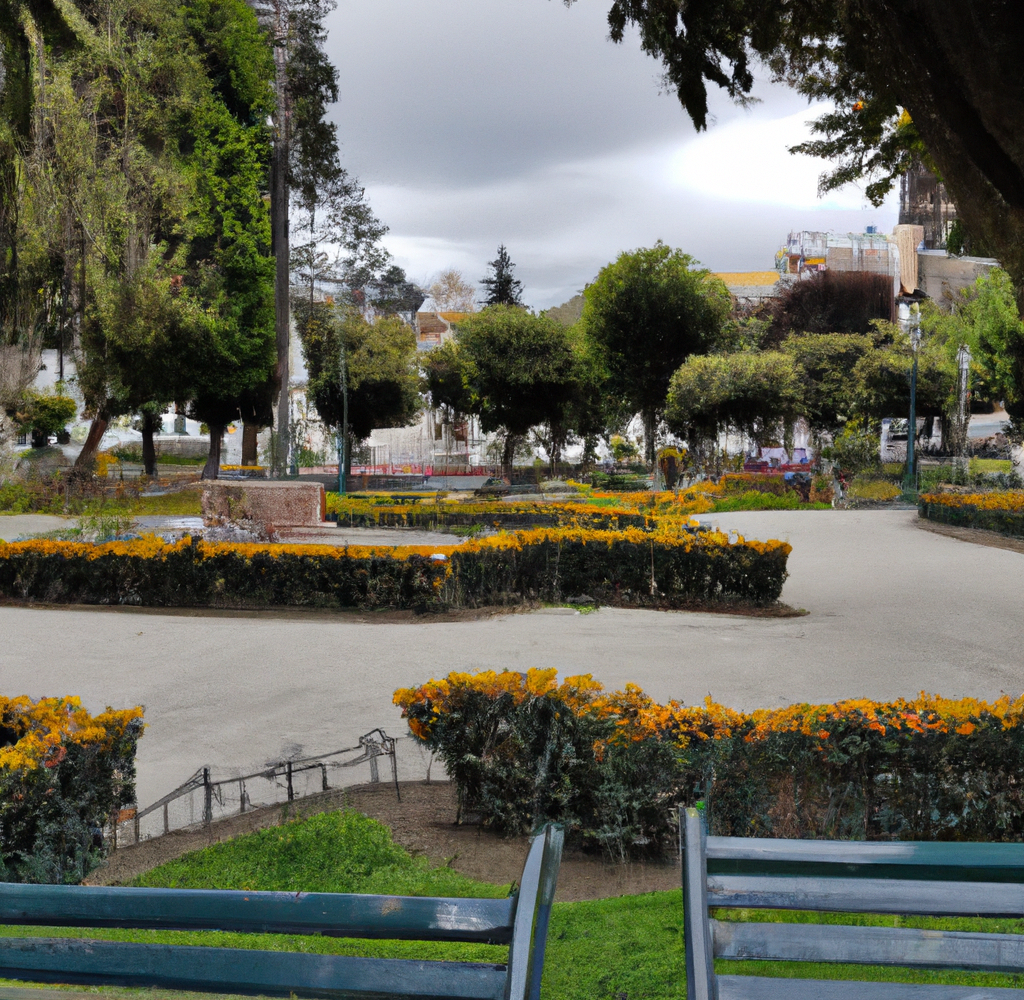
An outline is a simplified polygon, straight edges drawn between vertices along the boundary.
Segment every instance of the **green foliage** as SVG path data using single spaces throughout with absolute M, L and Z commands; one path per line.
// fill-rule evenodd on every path
M 879 464 L 880 436 L 874 433 L 862 419 L 854 418 L 846 423 L 840 433 L 835 437 L 832 445 L 822 450 L 822 456 L 829 460 L 846 473 L 855 474 L 864 470 L 876 468 Z
M 919 513 L 921 517 L 952 526 L 993 531 L 1009 537 L 1024 538 L 1024 513 L 1019 510 L 979 508 L 969 504 L 963 504 L 955 506 L 921 500 L 919 504 Z
M 409 720 L 430 726 L 426 744 L 440 758 L 457 789 L 460 813 L 479 813 L 484 825 L 503 835 L 522 835 L 552 818 L 565 825 L 567 843 L 588 847 L 602 847 L 616 857 L 658 854 L 673 840 L 673 809 L 681 794 L 675 749 L 668 743 L 654 739 L 609 744 L 599 754 L 594 747 L 614 734 L 614 720 L 576 713 L 556 697 L 530 695 L 519 701 L 506 691 L 496 696 L 466 686 L 453 692 L 439 717 L 430 701 L 414 702 L 408 709 Z
M 137 742 L 143 731 L 141 720 L 134 720 L 119 732 L 111 731 L 111 739 L 83 743 L 65 739 L 54 761 L 28 768 L 0 768 L 0 878 L 7 882 L 78 883 L 101 862 L 103 857 L 102 830 L 112 812 L 134 802 L 135 758 Z M 18 737 L 7 718 L 0 719 L 0 748 Z
M 498 249 L 496 259 L 488 264 L 491 270 L 489 275 L 480 280 L 486 291 L 485 305 L 490 306 L 499 306 L 522 307 L 522 282 L 514 277 L 515 266 L 512 262 L 505 246 L 501 244 Z
M 472 410 L 480 416 L 482 428 L 486 431 L 501 430 L 505 436 L 504 466 L 510 473 L 515 444 L 535 426 L 543 423 L 565 425 L 569 404 L 573 398 L 577 369 L 577 358 L 570 335 L 560 323 L 547 317 L 532 314 L 517 306 L 493 305 L 458 322 L 456 336 L 466 384 L 472 401 Z
M 6 548 L 0 562 L 0 595 L 35 601 L 156 606 L 287 606 L 397 608 L 441 611 L 447 608 L 513 605 L 537 599 L 559 602 L 565 596 L 586 593 L 603 602 L 631 606 L 684 607 L 695 602 L 734 600 L 765 603 L 777 601 L 786 577 L 787 546 L 763 546 L 759 543 L 726 545 L 700 537 L 690 545 L 660 544 L 655 540 L 591 537 L 581 533 L 564 538 L 545 536 L 507 547 L 481 545 L 454 550 L 445 563 L 417 553 L 396 559 L 385 551 L 315 554 L 277 550 L 213 549 L 196 542 L 154 547 L 148 542 L 101 552 L 65 551 L 55 542 L 26 543 Z
M 195 851 L 158 867 L 133 880 L 132 885 L 175 888 L 249 889 L 254 891 L 347 893 L 454 897 L 475 896 L 499 898 L 508 894 L 508 888 L 468 879 L 447 866 L 432 868 L 421 858 L 414 858 L 393 842 L 389 828 L 348 808 L 297 820 Z
M 821 503 L 808 503 L 803 501 L 796 491 L 788 491 L 780 495 L 758 490 L 749 490 L 744 493 L 715 500 L 713 513 L 755 510 L 789 510 L 830 509 L 831 504 Z
M 60 393 L 31 391 L 25 394 L 22 405 L 24 409 L 17 415 L 23 427 L 32 431 L 33 445 L 37 447 L 45 446 L 47 437 L 52 434 L 57 434 L 64 430 L 67 423 L 73 419 L 77 412 L 77 407 L 73 399 Z
M 1024 326 L 1015 299 L 1015 291 L 1008 274 L 1001 269 L 993 269 L 987 276 L 980 278 L 958 306 L 954 321 L 957 328 L 951 340 L 953 349 L 961 342 L 968 343 L 978 363 L 982 366 L 989 395 L 994 399 L 1004 401 L 1009 415 L 1016 417 L 1024 417 Z
M 880 419 L 907 414 L 909 407 L 911 374 L 913 363 L 913 353 L 907 338 L 890 326 L 880 325 L 880 330 L 891 332 L 892 342 L 884 343 L 863 355 L 853 368 L 856 390 L 856 411 L 860 416 Z M 916 411 L 919 417 L 943 416 L 955 386 L 955 366 L 948 353 L 936 341 L 923 339 L 917 353 Z
M 803 373 L 803 413 L 813 430 L 817 432 L 837 433 L 844 422 L 856 412 L 858 404 L 854 371 L 858 361 L 874 348 L 872 337 L 864 335 L 826 333 L 822 334 L 796 334 L 787 338 L 780 346 L 780 350 L 792 357 Z
M 450 421 L 456 417 L 470 413 L 473 406 L 473 399 L 467 384 L 467 373 L 463 355 L 459 352 L 456 340 L 448 340 L 428 352 L 421 362 L 422 387 L 432 407 Z
M 789 355 L 778 352 L 744 352 L 740 353 L 697 356 L 689 358 L 672 377 L 665 408 L 665 417 L 669 428 L 689 441 L 692 448 L 699 440 L 716 447 L 721 431 L 731 428 L 747 435 L 760 444 L 783 437 L 783 426 L 792 422 L 802 410 L 802 373 Z
M 420 408 L 419 377 L 416 368 L 415 334 L 409 326 L 397 317 L 382 317 L 372 324 L 353 309 L 316 302 L 313 307 L 299 310 L 299 330 L 309 376 L 307 392 L 322 420 L 329 426 L 340 428 L 343 420 L 344 398 L 341 378 L 343 349 L 348 392 L 348 414 L 350 433 L 357 440 L 366 439 L 375 428 L 405 426 L 413 422 Z
M 699 269 L 693 258 L 660 242 L 653 247 L 621 254 L 614 263 L 607 265 L 586 290 L 582 322 L 587 335 L 595 344 L 608 377 L 606 392 L 623 401 L 631 413 L 641 412 L 644 416 L 647 460 L 653 463 L 655 452 L 655 428 L 665 402 L 672 376 L 689 355 L 707 352 L 717 345 L 730 311 L 731 301 L 725 285 L 705 269 Z

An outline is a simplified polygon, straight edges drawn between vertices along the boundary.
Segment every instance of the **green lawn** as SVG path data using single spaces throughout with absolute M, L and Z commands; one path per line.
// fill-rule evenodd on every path
M 323 814 L 238 838 L 191 854 L 147 873 L 131 884 L 153 886 L 385 893 L 423 895 L 505 897 L 510 887 L 471 880 L 446 866 L 432 867 L 394 844 L 387 828 L 352 811 Z M 678 1000 L 685 996 L 681 892 L 673 891 L 554 905 L 544 973 L 544 1000 Z M 504 962 L 507 948 L 483 945 L 376 941 L 309 936 L 238 934 L 214 932 L 95 931 L 14 927 L 0 929 L 1 934 L 27 936 L 62 935 L 102 939 L 402 958 Z M 1024 987 L 1024 976 L 799 963 L 721 962 L 715 964 L 721 973 L 836 979 L 880 980 Z M 1023 920 L 923 918 L 730 910 L 717 912 L 720 919 L 867 924 L 1023 933 Z M 110 990 L 114 996 L 138 996 L 136 991 Z

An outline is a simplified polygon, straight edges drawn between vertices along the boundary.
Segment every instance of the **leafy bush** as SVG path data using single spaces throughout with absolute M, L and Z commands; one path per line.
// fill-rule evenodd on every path
M 572 841 L 622 854 L 645 854 L 673 844 L 676 805 L 704 800 L 712 832 L 723 835 L 863 839 L 1020 840 L 1024 835 L 1024 795 L 1018 779 L 1024 760 L 1024 697 L 987 703 L 971 699 L 950 701 L 932 695 L 880 704 L 862 700 L 741 713 L 707 701 L 703 706 L 659 705 L 634 686 L 607 696 L 589 675 L 569 677 L 559 686 L 553 669 L 458 675 L 394 693 L 412 732 L 440 756 L 457 787 L 462 813 L 477 812 L 484 824 L 504 833 L 519 833 L 549 819 L 563 822 Z
M 113 813 L 134 801 L 135 755 L 137 741 L 142 732 L 142 709 L 110 710 L 92 718 L 76 698 L 45 698 L 33 703 L 29 698 L 0 698 L 0 880 L 20 882 L 76 883 L 97 866 L 102 856 L 102 830 Z
M 871 432 L 861 418 L 854 418 L 846 423 L 842 431 L 836 436 L 832 445 L 822 449 L 821 454 L 846 473 L 853 474 L 877 467 L 880 453 L 880 439 L 878 435 Z
M 919 498 L 919 517 L 951 525 L 995 531 L 1009 536 L 1024 537 L 1024 491 L 994 491 L 980 494 L 946 493 L 922 493 Z
M 681 607 L 693 602 L 735 599 L 763 603 L 776 601 L 782 591 L 790 545 L 780 542 L 738 541 L 730 546 L 727 536 L 716 532 L 676 535 L 635 530 L 600 532 L 564 529 L 528 531 L 470 541 L 459 547 L 384 547 L 286 546 L 197 542 L 187 538 L 172 545 L 153 538 L 99 545 L 52 541 L 0 543 L 0 594 L 18 599 L 86 603 L 179 606 L 239 606 L 296 605 L 436 609 L 510 604 L 588 594 L 601 602 L 631 605 Z

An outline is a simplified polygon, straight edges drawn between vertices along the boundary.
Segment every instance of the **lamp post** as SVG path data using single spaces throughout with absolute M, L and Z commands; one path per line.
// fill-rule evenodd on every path
M 955 460 L 955 465 L 958 471 L 967 472 L 967 449 L 969 414 L 968 402 L 969 394 L 969 374 L 972 357 L 969 346 L 965 343 L 960 346 L 957 353 L 958 378 L 957 393 L 958 400 L 956 445 L 957 453 Z
M 338 443 L 339 479 L 339 494 L 343 496 L 347 491 L 347 463 L 348 441 L 348 393 L 345 346 L 342 334 L 339 330 L 340 368 L 340 384 L 343 402 L 343 410 L 342 425 Z
M 915 458 L 916 429 L 916 388 L 918 365 L 918 350 L 921 338 L 919 306 L 915 303 L 911 305 L 905 302 L 900 302 L 898 310 L 898 317 L 901 330 L 909 335 L 913 354 L 910 384 L 910 403 L 907 442 L 907 457 L 903 487 L 905 493 L 911 494 L 916 493 Z

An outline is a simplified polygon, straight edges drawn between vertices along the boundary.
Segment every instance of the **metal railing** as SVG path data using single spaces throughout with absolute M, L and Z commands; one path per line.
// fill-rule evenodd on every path
M 215 779 L 210 767 L 202 767 L 178 787 L 143 809 L 123 809 L 110 825 L 109 839 L 112 849 L 142 840 L 167 834 L 174 830 L 207 828 L 218 820 L 330 790 L 329 773 L 330 769 L 346 769 L 365 763 L 369 764 L 371 783 L 380 783 L 379 757 L 390 758 L 392 779 L 397 799 L 401 801 L 397 770 L 396 739 L 378 728 L 359 738 L 358 745 L 314 756 L 283 760 L 247 774 Z M 342 756 L 357 753 L 355 758 L 339 761 Z

